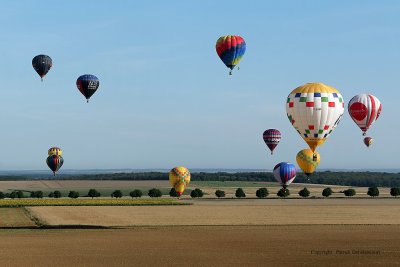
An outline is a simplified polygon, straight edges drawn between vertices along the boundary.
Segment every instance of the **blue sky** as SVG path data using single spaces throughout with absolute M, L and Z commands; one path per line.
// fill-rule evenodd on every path
M 361 132 L 346 112 L 340 124 L 319 151 L 321 158 L 320 168 L 398 168 L 400 161 L 398 155 L 400 126 L 398 119 L 400 43 L 400 3 L 395 1 L 122 1 L 112 4 L 108 1 L 9 1 L 0 3 L 1 41 L 0 48 L 2 52 L 0 99 L 0 170 L 46 169 L 45 161 L 48 147 L 59 146 L 64 150 L 64 169 L 112 168 L 170 168 L 177 165 L 183 165 L 189 168 L 253 168 L 270 169 L 282 161 L 295 162 L 296 153 L 307 146 L 290 124 L 286 117 L 285 106 L 286 97 L 294 88 L 308 82 L 323 82 L 338 89 L 347 103 L 356 94 L 368 92 L 378 97 L 383 104 L 382 115 L 369 132 L 376 142 L 368 149 L 363 145 Z M 238 69 L 231 77 L 215 51 L 215 43 L 218 37 L 229 34 L 241 35 L 246 41 L 247 49 Z M 75 86 L 76 78 L 85 73 L 96 75 L 100 80 L 100 86 L 88 105 Z M 53 66 L 42 84 L 31 66 L 32 57 L 42 53 L 52 56 Z M 278 128 L 284 137 L 271 157 L 262 139 L 262 132 L 269 128 Z

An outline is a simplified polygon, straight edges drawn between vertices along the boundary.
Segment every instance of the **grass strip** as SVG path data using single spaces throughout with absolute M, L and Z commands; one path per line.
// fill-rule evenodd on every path
M 78 199 L 60 198 L 58 199 L 4 199 L 0 200 L 0 208 L 13 207 L 43 206 L 150 206 L 173 205 L 187 205 L 191 203 L 185 203 L 179 202 L 173 199 Z

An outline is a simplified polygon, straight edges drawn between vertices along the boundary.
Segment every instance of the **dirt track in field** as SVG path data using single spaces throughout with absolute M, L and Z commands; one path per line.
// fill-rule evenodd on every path
M 289 199 L 285 200 L 277 199 L 247 199 L 217 200 L 206 199 L 197 201 L 185 200 L 195 204 L 188 206 L 145 206 L 119 207 L 32 207 L 28 208 L 32 215 L 38 218 L 45 224 L 50 225 L 91 225 L 112 227 L 190 225 L 296 225 L 325 224 L 400 224 L 400 199 Z
M 2 266 L 194 266 L 397 266 L 400 256 L 400 227 L 396 225 L 355 225 L 351 226 L 333 225 L 293 226 L 246 226 L 166 227 L 145 227 L 116 230 L 33 230 L 24 232 L 0 231 L 0 257 Z

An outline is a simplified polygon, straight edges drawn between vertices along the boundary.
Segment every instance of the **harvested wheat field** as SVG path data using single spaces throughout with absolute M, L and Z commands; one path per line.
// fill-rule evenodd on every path
M 36 227 L 36 225 L 30 218 L 23 208 L 0 208 L 0 228 L 32 228 Z
M 195 227 L 191 226 L 181 227 L 147 227 L 113 230 L 39 230 L 20 232 L 0 231 L 0 257 L 2 266 L 72 266 L 395 266 L 400 257 L 399 241 L 400 229 L 399 225 L 355 225 L 351 226 L 333 225 L 293 226 L 213 226 Z
M 235 199 L 215 200 L 205 199 L 191 202 L 195 205 L 175 206 L 166 206 L 90 207 L 31 207 L 27 208 L 33 216 L 37 218 L 45 225 L 85 225 L 114 227 L 188 225 L 295 225 L 302 224 L 306 225 L 313 224 L 400 224 L 400 200 L 396 199 L 260 199 Z

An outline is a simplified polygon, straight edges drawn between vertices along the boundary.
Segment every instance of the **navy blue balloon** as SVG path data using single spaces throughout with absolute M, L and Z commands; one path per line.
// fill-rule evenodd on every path
M 82 94 L 84 95 L 87 100 L 87 102 L 89 102 L 89 98 L 95 93 L 99 86 L 99 79 L 95 76 L 90 74 L 86 74 L 79 77 L 76 82 L 77 87 Z

